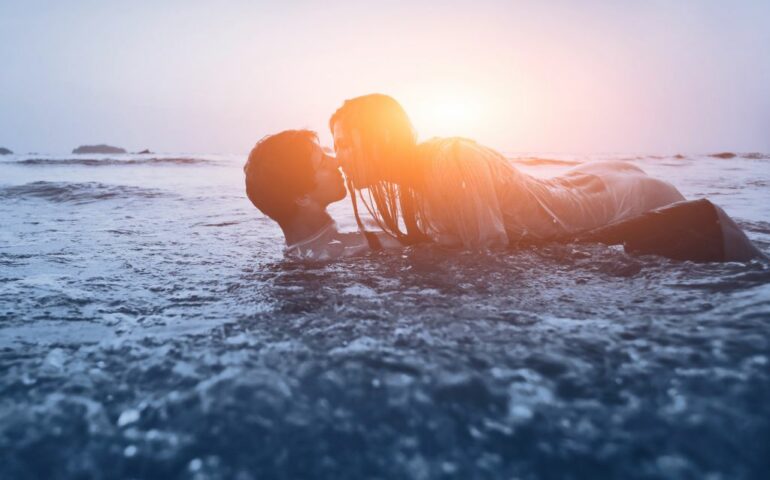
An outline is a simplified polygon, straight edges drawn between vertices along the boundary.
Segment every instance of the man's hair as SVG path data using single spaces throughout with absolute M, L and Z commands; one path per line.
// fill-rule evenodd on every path
M 252 150 L 244 167 L 247 196 L 259 210 L 280 224 L 291 219 L 297 208 L 295 201 L 315 188 L 315 176 L 312 161 L 313 153 L 318 144 L 317 134 L 309 130 L 287 130 L 277 134 L 267 136 L 261 139 Z

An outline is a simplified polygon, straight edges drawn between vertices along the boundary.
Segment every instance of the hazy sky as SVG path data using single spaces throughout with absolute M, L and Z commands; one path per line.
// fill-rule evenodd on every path
M 422 138 L 455 134 L 475 138 L 497 149 L 513 152 L 649 152 L 770 151 L 770 0 L 690 1 L 338 1 L 152 1 L 142 2 L 0 0 L 0 144 L 19 152 L 65 152 L 80 144 L 104 142 L 135 150 L 238 153 L 248 151 L 259 137 L 282 129 L 304 127 L 318 130 L 329 144 L 327 119 L 344 99 L 374 91 L 391 94 L 404 104 Z

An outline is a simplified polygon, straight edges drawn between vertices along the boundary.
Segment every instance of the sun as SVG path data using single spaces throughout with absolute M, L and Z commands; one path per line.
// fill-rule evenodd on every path
M 420 95 L 415 95 L 415 99 L 405 106 L 421 138 L 425 139 L 435 136 L 468 136 L 477 131 L 483 116 L 485 103 L 480 95 L 460 89 L 443 89 L 424 92 Z

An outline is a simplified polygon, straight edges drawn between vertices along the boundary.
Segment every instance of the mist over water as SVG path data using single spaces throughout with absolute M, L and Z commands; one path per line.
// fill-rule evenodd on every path
M 617 248 L 585 245 L 553 245 L 523 250 L 470 253 L 425 246 L 320 265 L 283 261 L 281 231 L 253 208 L 244 195 L 241 157 L 176 154 L 172 155 L 18 155 L 0 159 L 0 478 L 565 478 L 761 478 L 770 466 L 770 269 L 766 263 L 693 264 L 649 256 L 629 256 Z M 770 255 L 770 155 L 726 152 L 720 155 L 617 156 L 675 184 L 689 199 L 706 197 L 725 209 L 765 253 Z M 532 155 L 512 158 L 516 166 L 536 175 L 554 175 L 577 162 L 610 157 Z M 346 201 L 331 208 L 342 230 L 356 228 Z

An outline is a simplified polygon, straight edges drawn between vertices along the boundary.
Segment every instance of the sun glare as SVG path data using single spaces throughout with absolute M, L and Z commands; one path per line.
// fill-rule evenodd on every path
M 424 139 L 435 136 L 468 136 L 477 131 L 485 109 L 484 104 L 480 96 L 458 90 L 447 90 L 435 92 L 420 96 L 413 102 L 406 102 L 405 107 L 409 113 L 420 136 Z

